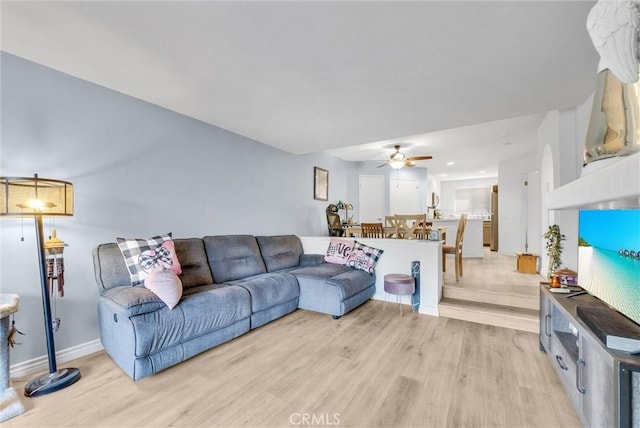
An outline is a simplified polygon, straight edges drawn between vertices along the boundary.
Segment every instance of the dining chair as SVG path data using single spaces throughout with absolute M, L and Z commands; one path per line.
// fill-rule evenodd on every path
M 329 232 L 329 236 L 343 236 L 345 232 L 339 215 L 337 206 L 334 204 L 330 204 L 326 209 L 326 215 L 328 228 Z
M 426 214 L 416 214 L 402 215 L 396 214 L 395 217 L 396 235 L 398 238 L 409 239 L 423 239 L 426 232 L 425 228 L 426 220 Z
M 384 238 L 384 229 L 382 223 L 361 223 L 361 237 L 366 238 Z
M 463 276 L 462 252 L 464 232 L 466 226 L 467 218 L 467 214 L 462 214 L 459 220 L 456 236 L 455 245 L 443 245 L 443 272 L 446 272 L 446 254 L 453 254 L 455 258 L 455 270 L 456 282 L 459 282 L 459 277 Z
M 395 215 L 388 215 L 390 216 L 385 216 L 385 228 L 387 231 L 386 233 L 388 238 L 398 238 L 397 233 L 397 227 L 395 217 Z

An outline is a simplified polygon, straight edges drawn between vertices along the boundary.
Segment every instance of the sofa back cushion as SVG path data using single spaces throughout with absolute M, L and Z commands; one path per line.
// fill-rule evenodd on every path
M 182 273 L 179 277 L 182 282 L 183 289 L 200 286 L 213 284 L 213 277 L 208 264 L 208 261 L 204 246 L 204 242 L 198 238 L 191 238 L 187 239 L 174 239 L 175 247 L 177 256 L 181 264 L 182 269 Z
M 122 286 L 131 286 L 130 274 L 118 245 L 114 242 L 100 245 L 93 249 L 94 275 L 100 292 L 112 288 Z M 185 289 L 191 287 L 212 284 L 213 280 L 208 264 L 202 239 L 192 238 L 190 239 L 175 239 L 174 242 L 177 256 L 180 261 L 182 268 L 181 280 Z
M 299 266 L 300 262 L 300 257 L 303 253 L 303 248 L 300 239 L 294 235 L 282 235 L 278 236 L 258 236 L 256 237 L 267 271 L 272 272 Z
M 221 235 L 219 236 L 207 236 L 203 238 L 204 243 L 209 264 L 215 283 L 220 283 L 248 277 L 266 272 L 266 268 L 264 263 L 255 237 L 251 235 Z
M 131 280 L 130 273 L 126 265 L 121 251 L 116 243 L 109 243 L 99 245 L 93 249 L 94 276 L 100 292 L 116 287 L 123 286 L 131 286 Z

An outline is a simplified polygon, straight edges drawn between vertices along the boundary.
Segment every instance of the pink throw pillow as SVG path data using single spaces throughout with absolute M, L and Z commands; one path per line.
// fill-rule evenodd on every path
M 324 260 L 329 263 L 345 265 L 350 254 L 354 246 L 355 240 L 351 239 L 344 239 L 332 237 L 329 244 Z
M 173 272 L 177 275 L 181 275 L 182 271 L 181 266 L 178 259 L 175 248 L 175 244 L 173 240 L 167 240 L 169 241 L 164 241 L 161 247 L 167 248 L 171 253 L 172 264 L 170 268 L 172 272 Z
M 176 255 L 174 242 L 171 240 L 162 242 L 161 246 L 154 249 L 150 249 L 145 251 L 140 254 L 138 261 L 141 271 L 147 273 L 160 270 L 170 270 L 177 275 L 182 274 L 181 266 Z
M 346 263 L 346 265 L 353 267 L 356 269 L 362 270 L 372 274 L 374 273 L 376 264 L 382 255 L 384 251 L 376 248 L 367 246 L 357 241 L 355 241 L 353 250 L 351 252 Z
M 172 270 L 154 270 L 144 279 L 144 287 L 148 289 L 158 296 L 169 308 L 171 310 L 177 305 L 181 298 L 183 289 L 181 280 L 178 277 Z

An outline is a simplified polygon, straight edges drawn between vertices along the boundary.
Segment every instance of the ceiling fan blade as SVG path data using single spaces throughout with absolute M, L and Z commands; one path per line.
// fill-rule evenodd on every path
M 406 162 L 405 160 L 404 166 L 407 167 L 414 167 L 416 166 L 415 162 L 411 161 L 412 160 L 407 160 Z
M 406 158 L 407 161 L 413 161 L 428 160 L 432 159 L 432 156 L 414 156 Z

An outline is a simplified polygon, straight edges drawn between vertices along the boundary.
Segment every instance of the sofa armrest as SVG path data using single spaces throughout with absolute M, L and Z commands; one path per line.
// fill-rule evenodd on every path
M 125 287 L 115 287 L 107 290 L 101 294 L 101 298 L 109 300 L 118 307 L 120 313 L 128 317 L 157 311 L 167 306 L 158 296 L 143 286 L 127 286 Z
M 325 262 L 324 258 L 325 256 L 321 254 L 302 254 L 300 258 L 300 267 L 303 267 L 319 265 L 325 263 Z

